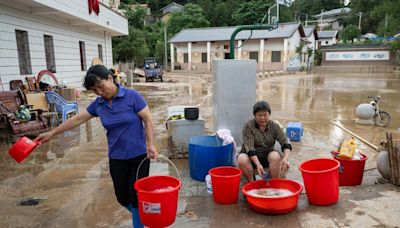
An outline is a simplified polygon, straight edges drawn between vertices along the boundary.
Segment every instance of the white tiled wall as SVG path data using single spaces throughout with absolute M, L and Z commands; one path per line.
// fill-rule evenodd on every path
M 103 32 L 90 32 L 81 28 L 63 23 L 6 6 L 0 4 L 0 77 L 5 90 L 9 89 L 8 84 L 10 80 L 18 79 L 25 80 L 26 75 L 20 75 L 19 63 L 17 49 L 15 29 L 23 30 L 28 32 L 29 47 L 31 59 L 32 73 L 35 75 L 40 71 L 46 68 L 46 64 L 43 35 L 49 35 L 53 37 L 54 48 L 56 67 L 56 75 L 59 81 L 66 81 L 67 85 L 74 87 L 81 87 L 85 71 L 81 71 L 80 62 L 79 41 L 85 41 L 86 57 L 86 64 L 89 68 L 93 57 L 98 57 L 98 44 L 101 44 L 103 49 L 103 60 L 107 67 L 112 67 L 112 48 L 111 37 Z

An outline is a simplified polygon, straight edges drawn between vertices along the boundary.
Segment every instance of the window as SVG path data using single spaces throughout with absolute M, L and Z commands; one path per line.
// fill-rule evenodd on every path
M 101 61 L 103 61 L 103 60 L 102 45 L 100 44 L 98 44 L 98 56 Z
M 56 72 L 55 58 L 54 51 L 53 37 L 52 36 L 44 35 L 44 44 L 46 61 L 46 65 L 48 70 L 54 73 Z
M 207 61 L 207 53 L 201 53 L 201 55 L 202 63 L 206 63 Z
M 330 41 L 325 41 L 325 44 L 328 44 L 329 42 Z
M 281 62 L 281 51 L 272 51 L 271 62 Z
M 256 60 L 258 63 L 258 52 L 250 52 L 250 59 Z
M 188 63 L 188 53 L 184 53 L 184 63 Z
M 224 58 L 226 59 L 230 59 L 230 53 L 224 53 Z
M 80 55 L 81 70 L 84 71 L 86 70 L 86 62 L 85 47 L 85 43 L 83 41 L 79 41 Z
M 227 50 L 229 49 L 229 45 L 224 45 L 224 49 Z
M 31 66 L 31 61 L 29 49 L 28 34 L 26 31 L 19 30 L 15 30 L 16 33 L 17 47 L 19 62 L 20 70 L 20 74 L 23 75 L 31 74 L 32 73 Z

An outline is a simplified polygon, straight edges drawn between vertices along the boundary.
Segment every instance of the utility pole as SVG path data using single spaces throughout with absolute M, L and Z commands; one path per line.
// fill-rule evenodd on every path
M 364 13 L 360 12 L 358 14 L 359 16 L 359 20 L 358 27 L 361 32 L 361 22 L 362 14 Z
M 320 20 L 320 31 L 322 31 L 322 27 L 323 15 L 324 9 L 321 9 L 321 12 L 320 17 L 321 15 Z
M 308 24 L 308 14 L 306 14 L 306 17 L 305 26 L 309 25 Z
M 276 3 L 274 4 L 270 7 L 269 6 L 268 13 L 268 24 L 271 24 L 271 15 L 270 17 L 271 13 L 271 9 L 277 5 Z
M 167 61 L 167 37 L 166 26 L 164 26 L 164 68 L 166 71 L 168 67 L 167 66 L 168 62 Z
M 386 32 L 388 21 L 388 15 L 386 12 L 385 17 L 385 22 L 384 26 L 385 24 L 384 29 L 384 37 L 386 37 Z
M 276 0 L 277 12 L 277 24 L 279 24 L 279 0 Z

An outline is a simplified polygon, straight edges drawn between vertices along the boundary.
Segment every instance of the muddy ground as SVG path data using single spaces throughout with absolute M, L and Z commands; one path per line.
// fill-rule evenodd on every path
M 22 163 L 18 165 L 7 153 L 10 146 L 7 135 L 1 134 L 0 179 L 0 227 L 131 227 L 131 217 L 127 210 L 117 204 L 114 194 L 111 179 L 108 172 L 107 145 L 104 131 L 98 119 L 94 119 L 80 127 L 60 135 L 47 144 L 42 145 Z M 337 147 L 342 139 L 351 136 L 330 122 L 336 120 L 346 127 L 375 145 L 385 138 L 385 131 L 400 129 L 400 79 L 390 75 L 343 75 L 287 75 L 260 80 L 257 85 L 257 100 L 265 99 L 272 105 L 272 117 L 284 126 L 291 121 L 303 122 L 305 131 L 301 142 L 293 142 L 294 149 L 290 157 L 291 167 L 286 177 L 302 182 L 301 174 L 297 167 L 301 162 L 315 157 L 330 157 L 329 152 Z M 362 186 L 340 188 L 340 197 L 337 204 L 322 207 L 309 205 L 305 193 L 301 194 L 297 210 L 286 215 L 272 216 L 257 214 L 249 209 L 244 198 L 240 196 L 237 204 L 225 206 L 214 203 L 211 195 L 207 193 L 204 182 L 193 181 L 190 177 L 187 159 L 172 160 L 179 170 L 183 186 L 180 195 L 178 213 L 176 220 L 172 227 L 351 227 L 400 227 L 400 188 L 389 184 L 381 184 L 377 182 L 380 175 L 376 168 L 376 159 L 377 152 L 364 144 L 360 143 L 361 150 L 369 156 L 365 169 Z M 143 93 L 149 103 L 154 118 L 157 147 L 162 154 L 168 154 L 166 126 L 166 107 L 178 105 L 199 105 L 201 117 L 206 120 L 207 133 L 212 133 L 211 119 L 212 103 L 211 74 L 175 73 L 166 75 L 166 82 L 136 83 L 133 87 Z M 368 96 L 373 96 L 378 94 L 383 97 L 381 107 L 392 115 L 392 123 L 385 128 L 355 124 L 354 110 L 358 104 L 368 102 Z M 174 169 L 166 163 L 152 162 L 152 173 L 167 172 L 174 176 Z M 19 206 L 18 201 L 29 198 L 39 199 L 40 203 L 35 206 Z M 79 103 L 81 108 L 85 108 L 95 96 L 83 93 Z

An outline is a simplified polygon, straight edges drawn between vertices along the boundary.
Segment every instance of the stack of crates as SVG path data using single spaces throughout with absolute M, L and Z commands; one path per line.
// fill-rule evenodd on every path
M 289 122 L 287 126 L 286 132 L 287 136 L 288 137 L 290 141 L 300 141 L 302 136 L 303 136 L 304 129 L 303 128 L 303 124 L 300 122 Z

